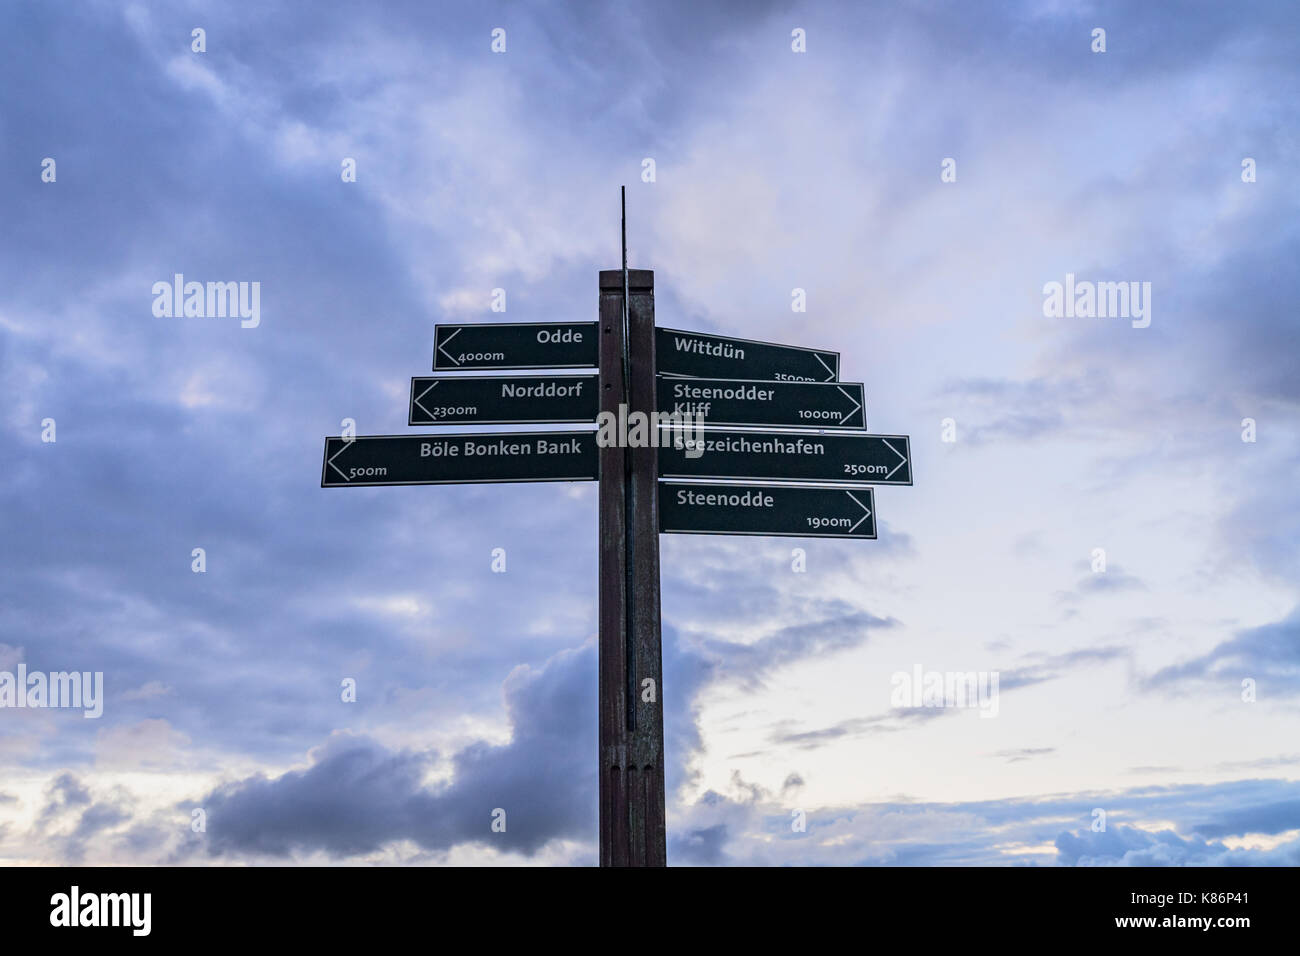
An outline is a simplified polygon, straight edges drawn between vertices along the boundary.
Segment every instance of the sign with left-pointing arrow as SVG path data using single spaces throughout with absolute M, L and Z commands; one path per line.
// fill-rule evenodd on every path
M 508 369 L 581 368 L 597 367 L 599 346 L 596 322 L 563 322 L 559 323 L 505 323 L 435 324 L 435 346 L 432 371 Z
M 667 533 L 717 534 L 875 539 L 877 535 L 872 488 L 843 489 L 790 486 L 664 482 L 659 484 L 660 531 Z
M 499 482 L 597 480 L 599 473 L 599 456 L 594 431 L 563 431 L 555 432 L 488 433 L 460 435 L 359 436 L 350 440 L 333 436 L 325 440 L 321 487 L 441 484 Z
M 408 425 L 565 423 L 594 422 L 599 413 L 598 375 L 533 375 L 529 376 L 463 376 L 417 377 L 412 379 Z
M 830 429 L 866 429 L 864 386 L 859 383 L 827 383 L 690 378 L 676 378 L 660 376 L 657 380 L 657 405 L 660 412 L 692 414 L 703 417 L 704 424 L 769 426 L 773 427 L 802 426 Z

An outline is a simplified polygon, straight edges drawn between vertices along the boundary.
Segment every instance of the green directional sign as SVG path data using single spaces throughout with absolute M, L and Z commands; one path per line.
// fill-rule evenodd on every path
M 488 323 L 435 325 L 434 371 L 505 369 L 573 368 L 596 367 L 598 362 L 597 322 L 566 322 L 562 323 Z
M 751 340 L 661 328 L 655 328 L 656 371 L 662 375 L 710 378 L 726 378 L 777 381 L 835 382 L 839 378 L 839 353 Z
M 872 488 L 845 489 L 766 485 L 682 483 L 665 481 L 659 484 L 660 532 L 674 533 L 825 537 L 873 539 L 877 537 Z
M 733 425 L 808 426 L 831 429 L 866 429 L 864 386 L 858 383 L 823 383 L 660 377 L 657 381 L 657 406 L 659 411 L 703 416 L 705 424 Z
M 659 475 L 663 478 L 714 478 L 837 483 L 912 485 L 909 439 L 905 436 L 807 433 L 705 428 L 685 437 L 678 435 L 658 451 Z
M 463 376 L 417 377 L 412 379 L 408 424 L 413 425 L 456 424 L 504 424 L 594 422 L 599 411 L 598 375 L 546 375 L 542 376 Z
M 326 438 L 322 474 L 322 487 L 376 486 L 499 482 L 596 480 L 600 472 L 595 432 L 563 431 L 453 435 L 359 436 L 350 440 L 336 437 Z

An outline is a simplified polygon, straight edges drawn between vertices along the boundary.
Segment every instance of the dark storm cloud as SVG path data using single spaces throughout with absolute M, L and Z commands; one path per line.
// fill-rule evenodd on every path
M 209 852 L 215 855 L 234 852 L 286 856 L 294 849 L 321 848 L 340 856 L 371 852 L 387 842 L 421 833 L 430 833 L 429 843 L 435 845 L 439 822 L 432 795 L 423 791 L 420 780 L 428 767 L 429 755 L 391 753 L 371 740 L 341 736 L 323 747 L 307 771 L 291 771 L 274 780 L 259 778 L 221 788 L 198 801 L 209 814 Z
M 335 736 L 314 753 L 311 767 L 272 779 L 259 777 L 224 786 L 198 801 L 208 813 L 208 852 L 214 855 L 249 854 L 285 857 L 295 852 L 318 850 L 342 857 L 373 852 L 396 840 L 411 840 L 426 850 L 443 851 L 468 842 L 531 855 L 553 838 L 590 841 L 595 811 L 594 769 L 595 711 L 589 704 L 595 680 L 594 647 L 559 654 L 540 671 L 513 674 L 505 691 L 513 738 L 504 746 L 477 742 L 452 756 L 453 778 L 443 787 L 430 786 L 425 779 L 435 755 L 391 750 L 365 737 Z M 505 810 L 506 831 L 492 832 L 493 813 Z

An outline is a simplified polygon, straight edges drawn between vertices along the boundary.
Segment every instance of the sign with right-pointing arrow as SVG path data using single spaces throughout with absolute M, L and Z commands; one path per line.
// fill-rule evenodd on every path
M 695 377 L 752 379 L 774 381 L 834 382 L 838 380 L 840 356 L 837 352 L 676 330 L 659 327 L 655 329 L 656 372 L 663 375 Z
M 660 532 L 677 533 L 826 537 L 873 539 L 877 538 L 873 491 L 869 488 L 843 489 L 789 486 L 664 482 L 659 485 Z
M 831 429 L 866 429 L 864 386 L 859 383 L 826 383 L 686 378 L 671 378 L 660 376 L 657 380 L 657 407 L 660 412 L 702 415 L 705 424 L 774 426 L 801 426 Z
M 705 478 L 861 484 L 912 485 L 909 439 L 905 436 L 852 434 L 829 434 L 704 428 L 695 435 L 677 435 L 658 451 L 660 478 Z

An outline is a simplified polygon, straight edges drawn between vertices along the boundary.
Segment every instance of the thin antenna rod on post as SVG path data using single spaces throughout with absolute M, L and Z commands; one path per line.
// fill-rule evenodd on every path
M 623 299 L 622 313 L 623 333 L 624 337 L 622 355 L 623 373 L 623 396 L 625 404 L 629 402 L 629 393 L 630 383 L 628 341 L 629 323 L 629 285 L 627 259 L 626 216 L 625 187 L 620 187 L 621 193 L 621 239 L 622 261 Z
M 635 522 L 633 518 L 635 503 L 632 476 L 631 448 L 626 446 L 623 450 L 624 482 L 624 506 L 625 524 L 627 528 L 625 558 L 626 614 L 625 622 L 626 698 L 626 720 L 629 732 L 636 730 L 636 713 L 635 700 L 636 684 L 634 558 L 635 552 Z M 623 375 L 623 401 L 629 417 L 631 413 L 630 384 L 630 308 L 626 229 L 626 187 L 621 185 L 621 235 L 623 296 L 622 311 L 623 339 L 622 359 Z

